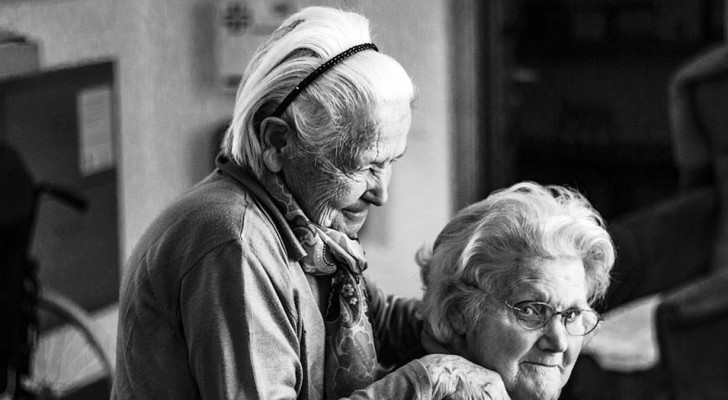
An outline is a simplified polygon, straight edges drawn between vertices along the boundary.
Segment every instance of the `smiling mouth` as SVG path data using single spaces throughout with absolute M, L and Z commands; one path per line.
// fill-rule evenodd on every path
M 550 364 L 538 362 L 525 361 L 524 364 L 527 364 L 540 367 L 554 368 L 558 368 L 560 366 L 557 364 Z
M 361 220 L 365 218 L 366 218 L 368 212 L 367 208 L 360 210 L 355 210 L 343 209 L 342 212 L 348 219 L 357 220 Z

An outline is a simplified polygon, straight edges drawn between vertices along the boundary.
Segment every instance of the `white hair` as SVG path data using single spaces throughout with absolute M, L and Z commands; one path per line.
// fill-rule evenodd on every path
M 485 199 L 461 210 L 442 230 L 432 248 L 422 247 L 417 256 L 425 286 L 424 312 L 433 332 L 434 337 L 444 343 L 455 344 L 460 338 L 459 334 L 481 319 L 487 309 L 482 291 L 490 292 L 499 297 L 504 297 L 523 270 L 520 266 L 539 266 L 538 260 L 581 260 L 585 269 L 588 301 L 590 306 L 605 295 L 610 279 L 610 271 L 615 261 L 614 246 L 601 217 L 584 197 L 576 191 L 560 186 L 543 186 L 530 182 L 523 182 L 493 193 Z
M 262 148 L 258 131 L 262 120 L 269 116 L 290 91 L 315 69 L 334 56 L 355 45 L 372 42 L 368 20 L 361 15 L 325 7 L 308 7 L 289 17 L 254 54 L 245 72 L 237 93 L 232 121 L 222 144 L 222 152 L 237 164 L 248 167 L 259 178 L 265 166 L 262 161 Z M 371 114 L 374 107 L 381 104 L 411 104 L 415 91 L 410 78 L 399 63 L 385 54 L 372 50 L 365 50 L 351 56 L 316 78 L 285 110 L 281 116 L 295 132 L 294 144 L 299 152 L 327 159 L 341 167 L 373 140 L 373 130 L 361 128 L 373 122 Z

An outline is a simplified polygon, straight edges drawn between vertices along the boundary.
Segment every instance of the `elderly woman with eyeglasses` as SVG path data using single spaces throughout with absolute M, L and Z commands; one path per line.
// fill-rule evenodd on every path
M 425 285 L 424 308 L 431 331 L 425 347 L 428 351 L 457 354 L 499 374 L 511 399 L 557 399 L 570 374 L 587 336 L 599 326 L 601 316 L 591 307 L 606 293 L 615 256 L 613 245 L 601 218 L 585 198 L 575 191 L 559 186 L 545 186 L 524 182 L 494 193 L 485 199 L 460 211 L 440 233 L 432 249 L 423 248 L 417 256 Z

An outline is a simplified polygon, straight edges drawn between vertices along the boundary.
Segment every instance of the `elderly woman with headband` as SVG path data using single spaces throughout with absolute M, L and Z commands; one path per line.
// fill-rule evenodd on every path
M 487 198 L 460 211 L 441 232 L 431 251 L 424 247 L 418 255 L 425 287 L 424 309 L 431 328 L 425 346 L 429 351 L 457 354 L 499 374 L 510 397 L 515 400 L 557 399 L 570 374 L 587 336 L 597 328 L 601 319 L 591 306 L 605 295 L 615 257 L 613 245 L 600 217 L 579 193 L 562 187 L 522 183 L 492 194 Z
M 371 206 L 384 205 L 393 163 L 403 155 L 409 129 L 413 84 L 401 65 L 372 45 L 367 20 L 358 14 L 311 6 L 288 18 L 253 55 L 237 94 L 232 122 L 224 139 L 216 170 L 163 212 L 146 231 L 128 261 L 121 290 L 114 399 L 331 399 L 340 398 L 395 399 L 485 398 L 486 387 L 503 386 L 496 374 L 455 355 L 428 355 L 417 359 L 423 323 L 418 313 L 419 302 L 386 296 L 361 276 L 367 265 L 357 236 Z

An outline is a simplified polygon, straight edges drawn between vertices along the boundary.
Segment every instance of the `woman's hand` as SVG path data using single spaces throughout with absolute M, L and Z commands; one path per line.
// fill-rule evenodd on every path
M 493 371 L 486 369 L 459 356 L 443 354 L 431 354 L 418 360 L 425 365 L 432 382 L 432 400 L 442 399 L 447 400 L 479 400 L 483 399 L 498 400 L 510 400 L 500 375 Z

